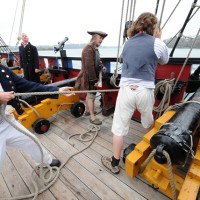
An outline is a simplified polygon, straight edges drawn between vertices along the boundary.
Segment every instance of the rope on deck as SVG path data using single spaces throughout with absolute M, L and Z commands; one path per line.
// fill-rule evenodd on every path
M 1 198 L 1 200 L 16 200 L 25 199 L 33 197 L 33 200 L 36 200 L 38 195 L 42 193 L 52 186 L 56 181 L 59 176 L 60 172 L 60 171 L 72 157 L 80 153 L 90 147 L 91 145 L 94 141 L 97 136 L 99 131 L 100 131 L 100 126 L 92 125 L 88 125 L 88 131 L 85 132 L 81 134 L 77 133 L 69 136 L 68 138 L 68 142 L 73 146 L 75 145 L 70 141 L 70 138 L 75 136 L 76 135 L 80 135 L 79 141 L 87 142 L 89 141 L 91 142 L 82 149 L 83 150 L 78 151 L 67 158 L 59 168 L 57 167 L 53 167 L 47 166 L 43 164 L 43 156 L 42 145 L 38 139 L 38 138 L 31 134 L 27 131 L 25 131 L 16 126 L 12 121 L 5 117 L 5 115 L 2 111 L 4 111 L 5 110 L 1 110 L 1 114 L 0 112 L 2 118 L 19 131 L 31 138 L 38 146 L 41 152 L 42 157 L 41 158 L 41 164 L 33 169 L 31 177 L 31 180 L 34 186 L 35 190 L 35 192 L 31 194 L 17 197 L 9 198 Z M 38 170 L 39 169 L 40 171 L 40 178 L 46 186 L 43 189 L 39 190 L 37 183 L 34 179 L 34 172 Z M 48 175 L 48 178 L 45 177 Z M 42 168 L 45 167 L 46 169 Z M 94 132 L 94 134 L 91 133 Z
M 74 137 L 76 135 L 80 135 L 79 139 L 77 140 L 85 142 L 91 141 L 90 142 L 86 147 L 79 151 L 73 154 L 69 157 L 67 159 L 59 168 L 57 167 L 51 167 L 48 165 L 44 165 L 43 162 L 44 157 L 43 154 L 42 145 L 38 138 L 32 134 L 30 134 L 28 130 L 24 130 L 16 126 L 10 119 L 6 118 L 4 109 L 1 109 L 0 112 L 1 117 L 8 123 L 16 129 L 24 134 L 33 140 L 38 146 L 40 150 L 41 154 L 41 164 L 33 169 L 31 176 L 31 180 L 34 186 L 35 190 L 35 192 L 31 194 L 17 197 L 7 198 L 1 198 L 0 200 L 18 200 L 25 199 L 33 197 L 33 200 L 37 199 L 38 195 L 42 193 L 52 186 L 56 181 L 59 176 L 60 172 L 60 171 L 72 157 L 80 153 L 90 147 L 91 145 L 94 141 L 97 136 L 99 131 L 100 131 L 100 126 L 92 125 L 88 125 L 88 131 L 84 132 L 85 133 L 79 134 L 77 133 L 69 136 L 68 139 L 69 144 L 74 145 L 70 140 L 70 138 Z M 14 93 L 15 96 L 39 95 L 60 94 L 70 94 L 77 93 L 94 92 L 93 91 L 89 90 L 91 91 L 80 91 L 52 92 L 44 92 L 22 93 Z M 34 179 L 34 174 L 39 168 L 39 176 L 42 181 L 46 186 L 43 189 L 39 190 L 37 182 Z M 113 90 L 100 90 L 104 92 L 113 91 Z M 32 106 L 28 106 L 31 108 L 32 110 Z M 46 178 L 47 176 L 48 174 L 48 178 Z M 91 133 L 94 132 L 94 134 Z

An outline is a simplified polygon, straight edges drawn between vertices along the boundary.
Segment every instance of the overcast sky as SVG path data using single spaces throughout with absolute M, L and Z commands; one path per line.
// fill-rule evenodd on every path
M 104 41 L 102 45 L 105 46 L 118 46 L 122 4 L 123 0 L 26 0 L 22 31 L 28 34 L 31 43 L 35 45 L 53 45 L 67 37 L 70 39 L 66 44 L 70 44 L 74 43 L 76 44 L 89 42 L 90 38 L 86 31 L 100 30 L 108 33 L 108 37 Z M 17 38 L 19 30 L 20 18 L 23 0 L 18 0 L 17 14 L 15 15 L 17 0 L 0 0 L 1 4 L 0 19 L 1 28 L 0 35 L 7 44 L 14 45 L 17 43 Z M 163 31 L 162 39 L 166 39 L 174 36 L 182 26 L 191 7 L 193 0 L 182 0 L 179 5 L 175 13 L 164 28 Z M 137 0 L 135 10 L 134 19 L 141 13 L 146 11 L 154 13 L 157 1 L 158 0 Z M 195 36 L 200 26 L 200 11 L 198 11 L 186 28 L 183 35 Z M 166 0 L 161 26 L 165 23 L 171 12 L 179 0 Z M 158 18 L 160 17 L 160 13 L 162 9 L 163 1 L 160 0 L 159 12 L 158 13 Z M 125 5 L 123 23 L 124 27 L 126 8 L 126 4 Z M 13 33 L 12 30 L 13 23 L 14 24 Z M 124 0 L 125 4 L 128 0 Z

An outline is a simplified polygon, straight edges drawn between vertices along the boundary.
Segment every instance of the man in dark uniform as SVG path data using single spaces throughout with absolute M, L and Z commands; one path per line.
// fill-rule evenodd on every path
M 37 48 L 30 43 L 29 40 L 28 36 L 24 33 L 23 32 L 21 37 L 22 41 L 21 46 L 19 46 L 20 61 L 20 65 L 24 74 L 24 78 L 30 81 L 36 82 L 40 83 L 40 77 L 38 73 L 39 71 L 39 61 Z
M 23 78 L 18 76 L 14 73 L 7 67 L 0 64 L 0 109 L 4 112 L 6 117 L 10 120 L 18 127 L 25 130 L 25 127 L 15 120 L 15 118 L 9 113 L 4 111 L 7 104 L 15 108 L 19 115 L 25 111 L 21 107 L 18 97 L 14 97 L 14 92 L 18 93 L 19 92 L 43 92 L 50 91 L 48 92 L 58 91 L 62 92 L 66 91 L 70 89 L 69 87 L 64 87 L 60 88 L 52 86 L 44 85 L 37 83 L 29 81 Z M 34 160 L 37 165 L 41 162 L 41 154 L 39 148 L 33 140 L 16 129 L 3 119 L 0 114 L 0 170 L 3 165 L 6 154 L 6 147 L 8 146 L 16 148 L 24 151 Z M 59 167 L 62 163 L 58 160 L 53 158 L 43 147 L 44 163 L 51 166 L 55 166 Z M 50 99 L 51 98 L 57 98 L 59 95 L 51 95 Z M 29 134 L 35 137 L 30 131 Z M 72 94 L 67 94 L 68 96 Z

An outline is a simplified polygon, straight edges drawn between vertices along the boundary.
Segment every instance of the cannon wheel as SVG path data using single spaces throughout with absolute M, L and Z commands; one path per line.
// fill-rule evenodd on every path
M 71 114 L 78 118 L 79 117 L 81 117 L 85 111 L 85 105 L 84 104 L 80 102 L 77 102 L 73 104 L 71 108 Z
M 36 120 L 32 126 L 34 131 L 39 134 L 43 134 L 43 133 L 47 132 L 50 126 L 50 122 L 47 120 L 43 118 L 40 118 Z
M 128 155 L 133 151 L 136 145 L 136 144 L 133 143 L 131 144 L 127 147 L 124 149 L 123 154 L 123 161 L 125 164 L 125 160 Z

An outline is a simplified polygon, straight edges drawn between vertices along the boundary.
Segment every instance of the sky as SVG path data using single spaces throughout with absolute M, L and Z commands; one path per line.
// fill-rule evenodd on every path
M 26 0 L 23 20 L 22 31 L 28 35 L 31 43 L 35 45 L 54 45 L 61 41 L 66 37 L 70 39 L 64 44 L 77 44 L 88 43 L 91 37 L 86 31 L 91 31 L 98 30 L 106 32 L 108 35 L 103 41 L 102 46 L 118 46 L 119 40 L 122 45 L 122 35 L 120 38 L 120 27 L 121 17 L 122 15 L 122 30 L 124 27 L 127 10 L 127 4 L 128 0 L 30 0 Z M 0 0 L 1 9 L 0 16 L 0 25 L 1 23 L 0 35 L 7 45 L 15 45 L 17 42 L 17 38 L 19 33 L 21 13 L 23 0 Z M 174 36 L 182 27 L 191 7 L 193 0 L 182 0 L 177 9 L 165 26 L 162 31 L 162 39 L 167 39 Z M 150 12 L 155 13 L 155 11 L 157 0 L 136 0 L 134 19 L 143 12 Z M 187 36 L 195 36 L 200 28 L 200 10 L 197 13 L 188 24 L 183 34 Z M 166 0 L 160 27 L 164 24 L 179 0 Z M 160 1 L 157 17 L 160 19 L 163 4 L 163 0 Z M 123 16 L 122 13 L 122 4 L 124 2 Z

